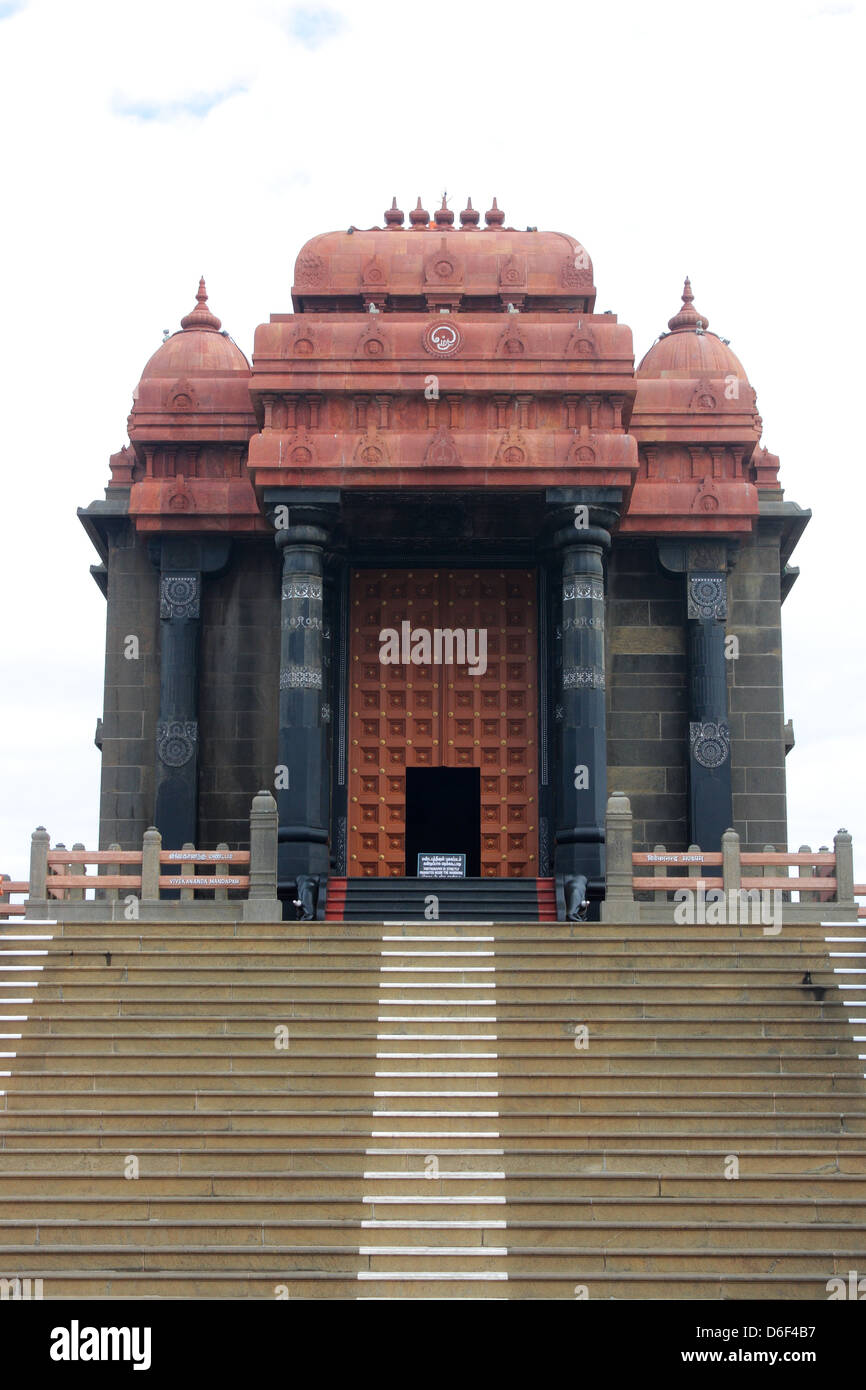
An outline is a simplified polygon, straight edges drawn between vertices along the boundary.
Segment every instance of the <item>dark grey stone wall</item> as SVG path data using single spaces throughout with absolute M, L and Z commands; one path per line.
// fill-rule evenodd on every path
M 225 840 L 233 849 L 249 846 L 249 815 L 252 798 L 261 787 L 273 788 L 277 749 L 280 637 L 280 559 L 271 540 L 251 542 L 234 541 L 228 571 L 220 577 L 207 575 L 203 578 L 199 700 L 199 842 L 205 849 Z
M 621 791 L 630 797 L 634 819 L 635 850 L 644 851 L 661 842 L 673 850 L 688 844 L 688 791 L 687 782 L 688 688 L 683 577 L 666 574 L 657 562 L 655 542 L 618 542 L 615 538 L 608 565 L 607 646 L 608 792 Z
M 125 849 L 140 849 L 143 832 L 152 821 L 154 800 L 154 753 L 159 700 L 159 632 L 158 575 L 149 559 L 146 542 L 136 537 L 131 523 L 117 529 L 109 539 L 108 582 L 100 808 L 100 849 L 117 842 Z M 138 638 L 138 658 L 125 656 L 129 636 Z
M 729 720 L 731 729 L 734 824 L 746 849 L 759 852 L 767 842 L 784 849 L 787 841 L 786 795 L 782 674 L 780 566 L 780 523 L 761 519 L 755 533 L 742 543 L 737 563 L 729 576 L 729 613 L 726 632 L 739 638 L 739 657 L 728 663 Z

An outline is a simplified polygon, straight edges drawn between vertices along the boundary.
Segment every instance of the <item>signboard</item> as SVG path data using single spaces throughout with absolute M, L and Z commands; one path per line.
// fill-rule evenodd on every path
M 662 854 L 648 853 L 645 857 L 647 863 L 672 864 L 699 864 L 704 862 L 705 858 L 704 853 L 666 853 Z
M 418 877 L 432 878 L 464 878 L 466 874 L 466 855 L 462 853 L 444 853 L 422 852 L 417 855 L 417 871 Z

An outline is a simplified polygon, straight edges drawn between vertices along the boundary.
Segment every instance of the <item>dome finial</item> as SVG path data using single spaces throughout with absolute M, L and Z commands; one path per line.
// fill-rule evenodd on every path
M 476 228 L 479 222 L 480 216 L 479 212 L 473 208 L 471 197 L 467 198 L 467 206 L 460 214 L 460 221 L 463 228 L 472 229 Z
M 498 207 L 497 199 L 494 196 L 492 206 L 485 214 L 485 222 L 490 227 L 502 227 L 505 215 Z
M 196 305 L 192 311 L 181 319 L 181 326 L 184 331 L 191 329 L 210 331 L 218 331 L 221 327 L 221 320 L 207 308 L 208 295 L 203 275 L 200 279 L 196 297 Z
M 404 221 L 404 215 L 403 211 L 397 208 L 396 197 L 394 195 L 390 209 L 386 210 L 384 216 L 386 224 L 389 228 L 394 229 L 401 227 Z
M 434 219 L 437 226 L 450 228 L 454 221 L 454 213 L 447 205 L 447 194 L 443 193 L 441 206 L 434 214 Z
M 682 295 L 682 306 L 668 322 L 668 327 L 671 332 L 692 331 L 704 331 L 708 326 L 708 320 L 693 307 L 694 297 L 691 286 L 690 278 L 686 275 Z
M 422 206 L 421 199 L 419 195 L 415 209 L 411 210 L 409 215 L 409 219 L 413 229 L 420 230 L 426 229 L 429 224 L 429 213 Z

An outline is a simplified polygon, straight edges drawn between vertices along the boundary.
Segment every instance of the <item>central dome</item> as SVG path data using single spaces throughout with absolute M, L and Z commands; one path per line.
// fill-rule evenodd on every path
M 454 227 L 454 214 L 444 200 L 432 219 L 419 198 L 405 227 L 403 212 L 396 207 L 396 198 L 385 214 L 385 226 L 320 234 L 307 242 L 297 257 L 292 295 L 295 312 L 325 310 L 362 311 L 371 304 L 380 309 L 415 312 L 435 306 L 498 312 L 509 304 L 529 310 L 551 308 L 592 312 L 595 301 L 592 263 L 586 251 L 574 238 L 561 233 L 506 227 L 495 198 L 480 228 L 480 215 L 470 202 L 460 214 L 460 229 Z

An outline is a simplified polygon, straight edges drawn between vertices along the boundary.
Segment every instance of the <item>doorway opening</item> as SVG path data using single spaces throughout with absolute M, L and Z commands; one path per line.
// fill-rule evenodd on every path
M 418 877 L 418 853 L 466 854 L 466 877 L 480 877 L 480 828 L 481 804 L 480 769 L 422 768 L 406 768 L 406 877 Z

